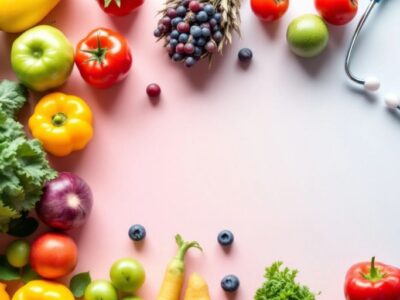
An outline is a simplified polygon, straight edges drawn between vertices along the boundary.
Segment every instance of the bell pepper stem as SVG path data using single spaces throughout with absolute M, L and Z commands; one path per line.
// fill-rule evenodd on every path
M 52 121 L 53 125 L 59 127 L 63 125 L 67 119 L 67 117 L 64 113 L 60 112 L 56 114 L 52 117 Z
M 375 282 L 380 280 L 386 276 L 386 274 L 382 273 L 380 268 L 377 268 L 375 264 L 375 257 L 372 257 L 369 272 L 366 274 L 362 273 L 361 275 L 367 280 L 372 281 L 370 282 Z

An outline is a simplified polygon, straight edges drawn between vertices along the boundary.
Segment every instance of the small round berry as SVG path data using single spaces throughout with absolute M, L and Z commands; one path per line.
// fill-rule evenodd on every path
M 164 26 L 169 27 L 171 24 L 171 18 L 167 16 L 163 17 L 161 20 L 161 24 L 166 25 Z
M 218 23 L 216 19 L 215 18 L 211 18 L 209 21 L 210 26 L 213 27 L 217 25 L 218 25 Z
M 201 11 L 199 12 L 198 12 L 196 16 L 196 20 L 200 22 L 206 22 L 208 19 L 208 15 L 205 11 Z
M 167 27 L 163 24 L 159 24 L 157 28 L 159 30 L 160 30 L 161 33 L 165 33 L 167 31 Z
M 171 55 L 176 52 L 175 51 L 174 47 L 172 47 L 169 43 L 167 46 L 166 44 L 166 49 L 168 53 L 169 54 Z
M 177 62 L 182 60 L 184 56 L 183 55 L 178 53 L 174 53 L 172 57 L 172 60 Z
M 174 39 L 178 39 L 180 34 L 178 31 L 179 30 L 173 30 L 170 35 L 171 38 Z
M 212 31 L 215 32 L 220 31 L 220 26 L 218 25 L 216 25 L 212 27 Z
M 181 34 L 180 34 L 178 39 L 180 43 L 185 43 L 187 42 L 189 38 L 188 34 L 184 33 L 183 33 Z
M 174 39 L 171 39 L 169 43 L 171 46 L 175 48 L 178 43 L 178 40 Z
M 253 54 L 251 49 L 247 48 L 244 48 L 239 51 L 238 56 L 239 60 L 243 62 L 249 61 L 253 58 Z
M 182 6 L 187 7 L 188 7 L 188 6 L 190 2 L 190 0 L 182 0 L 181 3 Z
M 185 60 L 185 66 L 189 68 L 193 66 L 195 64 L 196 60 L 192 57 L 187 57 Z
M 199 10 L 200 12 L 201 7 L 199 2 L 194 0 L 192 1 L 190 1 L 189 6 L 189 8 L 192 12 L 197 13 Z
M 195 38 L 200 38 L 202 35 L 202 30 L 199 26 L 195 25 L 190 28 L 190 34 Z
M 186 14 L 187 10 L 185 6 L 179 6 L 176 10 L 178 16 L 180 17 L 184 17 Z
M 209 4 L 208 4 L 204 6 L 204 10 L 209 16 L 213 16 L 215 13 L 215 9 L 213 5 Z
M 218 31 L 213 34 L 213 39 L 218 43 L 222 41 L 223 37 L 223 35 L 221 31 Z
M 205 47 L 206 51 L 210 53 L 214 53 L 216 50 L 216 44 L 213 42 L 208 42 Z
M 197 58 L 201 57 L 202 53 L 202 49 L 199 47 L 195 47 L 194 56 L 196 58 Z
M 193 54 L 195 50 L 195 48 L 193 44 L 189 43 L 185 45 L 184 48 L 184 52 L 187 54 Z
M 222 230 L 218 235 L 218 241 L 220 245 L 225 246 L 231 246 L 234 241 L 234 236 L 232 232 L 228 230 Z
M 188 23 L 184 22 L 180 22 L 177 26 L 177 30 L 181 33 L 188 33 L 190 30 L 190 25 Z
M 169 18 L 174 19 L 176 16 L 177 18 L 177 13 L 175 9 L 174 8 L 170 8 L 167 10 L 167 14 L 166 14 Z
M 158 38 L 162 36 L 162 34 L 161 30 L 157 28 L 157 29 L 154 30 L 153 35 Z
M 131 226 L 128 233 L 131 240 L 132 239 L 134 241 L 140 241 L 144 239 L 146 235 L 146 231 L 144 227 L 143 226 L 139 224 L 134 224 L 136 225 Z M 154 85 L 157 86 L 159 90 L 159 88 L 158 85 Z M 150 84 L 148 88 L 151 86 Z M 150 97 L 154 97 L 156 96 L 152 96 Z M 159 95 L 158 93 L 157 97 Z M 148 93 L 149 95 L 149 92 Z
M 211 28 L 210 23 L 208 22 L 204 22 L 206 23 L 202 23 L 200 27 L 203 29 L 204 28 L 206 28 L 210 30 Z
M 171 24 L 176 27 L 179 23 L 183 21 L 183 19 L 179 17 L 175 17 L 177 18 L 172 19 Z
M 233 275 L 226 275 L 221 281 L 221 286 L 224 291 L 229 292 L 233 292 L 237 291 L 240 285 L 240 282 L 237 276 Z
M 222 20 L 222 14 L 220 13 L 215 13 L 214 18 L 219 24 Z
M 204 47 L 205 46 L 207 42 L 206 39 L 205 39 L 201 37 L 202 38 L 200 38 L 196 41 L 196 45 L 200 47 Z
M 203 37 L 208 38 L 211 34 L 211 32 L 209 28 L 204 27 L 201 29 L 202 35 Z
M 183 54 L 185 53 L 185 45 L 183 43 L 179 43 L 176 47 L 175 49 L 176 53 Z

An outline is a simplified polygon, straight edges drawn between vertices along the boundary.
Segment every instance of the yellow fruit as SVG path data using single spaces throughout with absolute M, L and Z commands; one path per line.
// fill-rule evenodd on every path
M 187 288 L 185 294 L 184 300 L 210 300 L 210 298 L 208 286 L 206 282 L 200 275 L 196 273 L 192 273 L 189 279 L 188 287 Z
M 0 300 L 10 300 L 10 298 L 8 294 L 5 289 L 6 287 L 6 285 L 0 282 Z
M 7 32 L 14 33 L 20 32 L 25 30 L 35 25 L 43 19 L 61 0 L 0 0 L 0 30 Z

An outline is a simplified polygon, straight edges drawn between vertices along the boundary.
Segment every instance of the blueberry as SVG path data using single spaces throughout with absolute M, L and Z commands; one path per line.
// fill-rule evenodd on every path
M 182 6 L 187 7 L 188 7 L 190 0 L 183 0 L 181 3 Z
M 215 13 L 214 18 L 219 24 L 222 20 L 222 17 L 221 13 Z
M 215 18 L 211 18 L 209 21 L 210 26 L 213 27 L 217 25 L 218 23 L 216 19 Z
M 178 40 L 174 39 L 171 39 L 169 43 L 172 47 L 176 47 L 177 43 L 178 45 Z
M 213 32 L 215 32 L 220 31 L 220 26 L 216 25 L 212 27 Z
M 131 240 L 136 241 L 140 241 L 144 239 L 146 235 L 146 231 L 144 227 L 143 226 L 139 224 L 134 224 L 136 225 L 131 226 L 128 233 Z
M 253 54 L 251 49 L 248 48 L 244 48 L 239 51 L 238 56 L 239 60 L 243 62 L 248 61 L 249 61 L 253 58 Z
M 193 66 L 195 64 L 196 60 L 192 57 L 187 57 L 185 60 L 185 66 L 189 68 Z
M 221 286 L 224 291 L 229 292 L 235 292 L 239 287 L 240 286 L 240 282 L 237 276 L 233 275 L 226 275 L 221 281 Z
M 234 236 L 232 232 L 228 230 L 222 230 L 218 235 L 218 241 L 220 245 L 224 246 L 228 246 L 232 244 L 234 240 Z
M 217 43 L 221 42 L 223 38 L 223 35 L 221 31 L 218 31 L 214 33 L 213 38 Z
M 171 38 L 174 39 L 178 39 L 178 38 L 180 34 L 177 30 L 173 30 L 170 35 Z
M 178 53 L 174 53 L 172 57 L 172 60 L 177 61 L 181 61 L 183 59 L 183 55 Z
M 215 13 L 215 9 L 213 5 L 209 4 L 208 4 L 204 6 L 204 10 L 209 16 L 213 16 Z
M 154 30 L 153 35 L 158 38 L 162 36 L 162 34 L 161 30 L 157 28 L 157 29 Z
M 201 37 L 202 33 L 202 31 L 200 27 L 195 25 L 196 26 L 192 26 L 190 30 L 190 34 L 195 38 L 197 38 Z
M 176 27 L 179 23 L 183 21 L 183 19 L 179 17 L 175 17 L 177 18 L 173 18 L 171 22 L 172 25 Z
M 206 39 L 205 39 L 201 37 L 202 38 L 199 38 L 196 42 L 196 46 L 203 47 L 205 46 L 207 42 Z
M 179 35 L 179 42 L 181 43 L 185 43 L 187 42 L 189 38 L 188 34 L 183 33 Z
M 176 10 L 178 16 L 180 17 L 184 17 L 186 14 L 187 10 L 185 6 L 179 6 Z
M 194 56 L 196 58 L 201 57 L 202 53 L 202 49 L 199 47 L 195 47 Z
M 169 8 L 167 11 L 167 16 L 172 19 L 176 17 L 177 15 L 177 13 L 175 9 L 173 8 Z
M 209 29 L 205 27 L 201 29 L 202 35 L 202 36 L 206 38 L 210 36 L 211 34 L 211 33 L 210 29 Z
M 202 22 L 206 22 L 208 19 L 208 14 L 204 11 L 200 11 L 196 16 L 197 21 Z

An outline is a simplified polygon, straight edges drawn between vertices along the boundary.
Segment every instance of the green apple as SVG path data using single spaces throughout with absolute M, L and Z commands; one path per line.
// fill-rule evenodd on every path
M 32 28 L 26 31 L 15 40 L 12 46 L 11 53 L 11 61 L 12 67 L 18 78 L 24 85 L 33 90 L 41 92 L 61 86 L 68 78 L 72 70 L 74 62 L 74 50 L 72 45 L 61 31 L 51 26 L 45 25 L 41 25 Z
M 143 284 L 145 280 L 145 272 L 142 265 L 136 260 L 131 258 L 125 258 L 116 261 L 112 266 L 110 272 L 110 277 L 113 284 L 119 291 L 129 293 L 133 293 L 137 291 Z
M 6 258 L 10 265 L 17 268 L 21 268 L 27 265 L 29 261 L 30 249 L 30 245 L 27 241 L 21 240 L 15 240 L 7 246 L 6 251 Z
M 322 18 L 316 15 L 310 14 L 306 14 L 295 19 L 291 22 L 288 28 L 287 33 L 287 40 L 289 44 L 291 50 L 298 56 L 308 58 L 316 56 L 323 52 L 327 46 L 329 41 L 329 32 L 327 27 L 325 23 Z
M 118 300 L 118 294 L 115 288 L 109 281 L 103 280 L 95 280 L 88 285 L 85 290 L 84 297 L 85 300 Z

